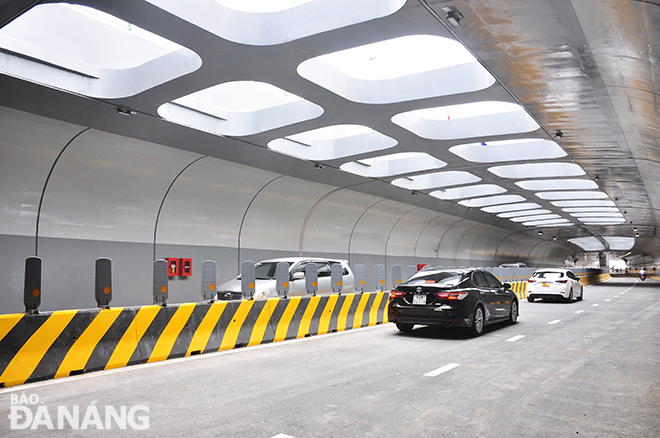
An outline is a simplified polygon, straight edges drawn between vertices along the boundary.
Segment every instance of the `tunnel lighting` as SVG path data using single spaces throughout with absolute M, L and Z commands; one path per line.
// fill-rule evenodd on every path
M 240 0 L 217 0 L 213 1 L 197 0 L 146 0 L 154 5 L 224 39 L 238 43 L 262 46 L 279 44 L 343 27 L 368 21 L 393 14 L 405 5 L 405 0 L 361 0 L 358 8 L 353 0 L 254 0 L 250 1 Z
M 529 210 L 536 209 L 542 207 L 538 204 L 529 202 L 530 203 L 520 203 L 503 205 L 486 207 L 482 208 L 481 210 L 488 213 L 499 213 L 516 211 Z
M 581 218 L 585 218 L 594 217 L 592 218 L 601 217 L 605 217 L 622 218 L 624 217 L 621 213 L 617 212 L 578 212 L 576 213 L 569 213 L 571 216 Z
M 483 207 L 502 204 L 508 204 L 522 202 L 527 200 L 521 196 L 517 195 L 500 195 L 494 196 L 484 197 L 459 201 L 458 204 L 468 207 Z
M 396 186 L 409 189 L 419 190 L 458 185 L 467 184 L 480 181 L 480 178 L 468 172 L 462 171 L 447 171 L 443 172 L 438 172 L 415 176 L 395 179 L 391 183 Z
M 581 176 L 585 174 L 584 170 L 578 165 L 573 163 L 553 162 L 548 163 L 534 163 L 511 165 L 497 166 L 488 168 L 488 171 L 500 177 L 507 178 L 516 178 L 520 179 L 527 178 L 568 177 L 573 176 Z
M 84 6 L 55 3 L 37 5 L 15 19 L 0 30 L 0 72 L 22 79 L 82 95 L 99 98 L 118 98 L 129 97 L 161 84 L 197 70 L 202 64 L 201 58 L 192 51 L 177 44 L 106 13 Z
M 324 111 L 321 107 L 284 90 L 267 83 L 251 81 L 236 81 L 216 85 L 176 99 L 158 107 L 158 114 L 166 120 L 206 132 L 219 135 L 246 136 L 316 118 L 322 115 Z
M 528 180 L 515 182 L 515 185 L 523 189 L 533 191 L 556 190 L 582 190 L 597 189 L 599 186 L 592 181 L 587 179 L 546 179 L 542 180 Z
M 510 218 L 511 221 L 516 222 L 527 222 L 535 220 L 557 219 L 562 217 L 560 215 L 554 214 L 543 214 L 541 215 L 531 215 L 519 217 L 514 217 Z
M 587 207 L 614 207 L 615 205 L 613 201 L 609 200 L 565 200 L 563 201 L 553 201 L 550 203 L 556 207 L 578 207 L 582 208 Z
M 515 140 L 505 140 L 488 142 L 485 147 L 482 142 L 454 146 L 448 149 L 450 152 L 470 162 L 487 163 L 561 158 L 567 155 L 565 151 L 555 142 L 541 139 L 517 139 Z
M 635 239 L 630 237 L 616 236 L 603 236 L 603 238 L 608 244 L 610 250 L 622 251 L 626 251 L 632 249 L 635 243 Z
M 562 211 L 570 213 L 589 212 L 615 212 L 620 213 L 620 210 L 616 207 L 569 207 L 567 208 L 562 208 Z
M 537 215 L 548 214 L 552 211 L 545 209 L 537 209 L 535 210 L 528 210 L 514 211 L 502 213 L 496 215 L 501 218 L 512 218 L 522 216 L 532 216 Z
M 621 224 L 626 222 L 626 218 L 596 218 L 586 217 L 584 218 L 577 218 L 582 222 L 587 225 L 612 225 Z
M 409 35 L 344 50 L 316 57 L 305 61 L 298 66 L 297 71 L 300 76 L 353 102 L 376 104 L 384 104 L 477 91 L 490 87 L 496 80 L 463 45 L 455 40 L 433 35 Z
M 539 126 L 527 113 L 522 106 L 513 103 L 494 101 L 477 102 L 417 110 L 401 113 L 391 118 L 392 122 L 423 138 L 438 140 L 446 140 L 495 135 L 522 133 L 538 130 Z
M 522 225 L 527 226 L 551 225 L 556 225 L 565 223 L 569 223 L 571 221 L 561 218 L 563 219 L 557 219 L 539 220 L 531 221 L 522 223 Z
M 538 192 L 534 194 L 541 199 L 548 200 L 559 200 L 582 199 L 603 199 L 609 196 L 605 193 L 600 191 L 552 191 L 548 192 Z
M 576 238 L 568 239 L 568 241 L 578 246 L 586 251 L 600 251 L 605 249 L 604 245 L 595 237 L 582 237 Z
M 370 128 L 360 125 L 333 125 L 273 140 L 268 143 L 268 148 L 278 152 L 299 158 L 314 161 L 322 161 L 386 149 L 396 146 L 397 141 Z
M 347 172 L 366 177 L 384 177 L 394 175 L 438 169 L 446 166 L 448 164 L 426 153 L 406 152 L 358 160 L 342 164 L 339 169 Z
M 482 184 L 480 185 L 476 185 L 460 187 L 434 191 L 430 193 L 430 195 L 439 199 L 448 200 L 460 199 L 505 193 L 507 190 L 497 185 L 489 184 Z

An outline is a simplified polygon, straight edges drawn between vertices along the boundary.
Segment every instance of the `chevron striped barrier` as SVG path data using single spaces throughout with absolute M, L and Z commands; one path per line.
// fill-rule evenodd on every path
M 515 293 L 519 300 L 523 300 L 527 298 L 527 282 L 525 281 L 518 281 L 520 282 L 515 282 L 511 283 L 512 289 Z
M 388 292 L 359 294 L 310 296 L 261 300 L 223 301 L 174 305 L 60 311 L 37 314 L 16 314 L 0 315 L 0 388 L 36 381 L 137 364 L 305 337 L 369 326 L 387 322 Z

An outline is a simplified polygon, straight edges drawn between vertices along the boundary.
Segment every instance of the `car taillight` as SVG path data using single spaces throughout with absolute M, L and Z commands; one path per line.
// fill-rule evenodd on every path
M 441 299 L 456 300 L 462 300 L 468 296 L 468 292 L 462 291 L 460 292 L 439 292 L 434 294 L 437 298 Z
M 566 283 L 569 281 L 566 279 L 562 280 L 555 280 L 556 283 Z
M 537 281 L 535 279 L 531 279 L 531 278 L 526 281 L 529 283 L 533 283 Z
M 401 291 L 392 290 L 390 293 L 390 298 L 401 298 L 405 297 L 406 293 Z

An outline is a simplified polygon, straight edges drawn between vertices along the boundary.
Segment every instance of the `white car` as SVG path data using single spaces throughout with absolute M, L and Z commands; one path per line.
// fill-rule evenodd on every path
M 285 262 L 289 264 L 289 292 L 286 296 L 301 296 L 307 294 L 305 287 L 305 267 L 310 263 L 317 264 L 318 284 L 317 294 L 325 294 L 332 293 L 331 276 L 331 265 L 336 263 L 342 265 L 342 293 L 355 293 L 354 275 L 347 261 L 342 260 L 302 257 L 292 257 L 290 258 L 280 258 L 261 261 L 255 264 L 255 274 L 256 280 L 254 297 L 260 298 L 277 297 L 276 284 L 276 267 L 279 262 Z M 217 286 L 217 298 L 221 300 L 242 299 L 241 280 L 240 275 L 234 279 Z
M 578 301 L 583 299 L 583 287 L 579 279 L 569 269 L 551 269 L 540 269 L 534 272 L 532 276 L 527 282 L 527 296 L 529 302 L 533 302 L 537 298 L 554 300 L 559 299 L 568 302 Z

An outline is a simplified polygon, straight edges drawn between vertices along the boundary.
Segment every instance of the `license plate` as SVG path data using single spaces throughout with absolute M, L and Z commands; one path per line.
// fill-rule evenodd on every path
M 542 283 L 542 287 L 548 287 L 551 285 L 548 283 Z
M 416 294 L 414 295 L 413 296 L 413 301 L 412 303 L 416 305 L 425 305 L 426 303 L 426 295 L 424 294 Z

